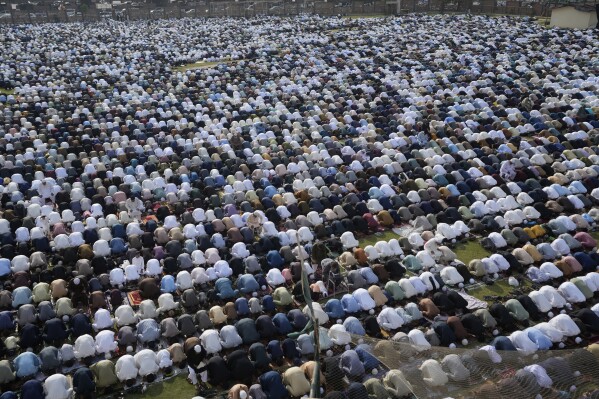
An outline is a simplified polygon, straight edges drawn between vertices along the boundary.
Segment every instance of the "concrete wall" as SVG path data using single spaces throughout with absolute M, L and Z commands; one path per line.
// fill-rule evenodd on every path
M 598 22 L 597 13 L 595 10 L 595 12 L 591 12 L 590 23 L 590 27 L 596 27 L 599 21 Z
M 577 10 L 577 9 L 571 6 L 557 8 L 552 10 L 551 17 L 550 26 L 553 27 L 583 29 L 594 27 L 597 22 L 595 11 L 586 12 Z

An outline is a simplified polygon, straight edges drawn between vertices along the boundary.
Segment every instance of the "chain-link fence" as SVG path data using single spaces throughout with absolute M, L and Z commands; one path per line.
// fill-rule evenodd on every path
M 482 344 L 469 348 L 427 347 L 412 345 L 406 336 L 400 342 L 353 336 L 353 344 L 368 345 L 374 358 L 381 364 L 375 375 L 365 377 L 381 379 L 387 389 L 392 388 L 408 391 L 416 398 L 479 398 L 484 397 L 495 398 L 528 399 L 537 397 L 548 398 L 567 398 L 596 397 L 599 386 L 599 363 L 594 355 L 586 349 L 556 350 L 539 351 L 532 353 L 481 348 Z

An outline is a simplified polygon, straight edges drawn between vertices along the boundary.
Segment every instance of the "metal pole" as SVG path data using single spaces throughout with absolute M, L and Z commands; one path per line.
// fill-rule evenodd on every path
M 301 266 L 301 278 L 303 295 L 309 310 L 313 327 L 315 352 L 314 350 L 314 357 L 315 367 L 313 375 L 313 380 L 311 384 L 310 397 L 313 398 L 320 398 L 320 350 L 319 329 L 320 327 L 317 319 L 315 316 L 312 304 L 312 299 L 310 295 L 310 290 L 308 278 L 304 264 L 304 259 L 303 252 L 300 248 L 299 253 L 299 258 Z M 296 238 L 299 246 L 301 243 L 299 233 L 296 232 Z

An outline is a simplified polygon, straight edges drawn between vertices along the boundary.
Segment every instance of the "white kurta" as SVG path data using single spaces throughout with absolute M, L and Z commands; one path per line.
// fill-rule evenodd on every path
M 212 354 L 220 352 L 222 348 L 218 331 L 213 329 L 210 329 L 203 332 L 200 337 L 200 341 L 202 345 L 208 354 Z
M 576 285 L 568 281 L 563 283 L 559 286 L 558 290 L 566 300 L 570 303 L 581 303 L 586 301 L 586 297 L 584 295 Z
M 158 372 L 159 368 L 157 358 L 155 352 L 149 349 L 144 349 L 134 355 L 135 362 L 138 368 L 139 375 L 143 377 Z
M 118 343 L 114 339 L 114 332 L 110 330 L 103 330 L 97 334 L 95 338 L 95 342 L 96 352 L 100 354 L 101 353 L 107 353 L 117 350 Z
M 382 309 L 377 318 L 378 323 L 383 329 L 388 330 L 394 330 L 400 327 L 404 324 L 404 320 L 401 317 L 396 310 L 390 307 L 385 307 L 387 308 Z
M 135 361 L 134 356 L 126 354 L 120 357 L 117 361 L 115 367 L 115 371 L 118 378 L 121 382 L 128 380 L 137 378 L 138 374 L 138 368 Z
M 66 376 L 62 374 L 53 374 L 47 378 L 44 382 L 44 391 L 47 399 L 66 399 L 70 398 L 73 390 Z
M 573 337 L 579 335 L 581 331 L 574 321 L 573 321 L 569 315 L 565 314 L 560 314 L 549 320 L 548 324 L 550 325 L 562 333 L 565 337 Z
M 536 344 L 528 337 L 528 334 L 522 331 L 514 331 L 508 338 L 510 339 L 518 351 L 522 352 L 525 354 L 531 354 L 535 352 L 538 348 Z
M 447 374 L 443 370 L 441 364 L 437 361 L 432 359 L 428 359 L 421 364 L 420 369 L 422 373 L 422 379 L 427 385 L 432 387 L 443 386 L 448 383 L 448 378 Z
M 74 346 L 74 351 L 76 359 L 80 359 L 96 355 L 95 354 L 95 343 L 94 338 L 87 334 L 80 336 L 76 339 Z

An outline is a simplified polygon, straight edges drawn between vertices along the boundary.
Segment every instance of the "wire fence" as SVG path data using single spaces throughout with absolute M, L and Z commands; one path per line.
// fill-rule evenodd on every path
M 549 398 L 569 398 L 596 397 L 599 387 L 599 362 L 591 352 L 583 348 L 573 349 L 539 351 L 529 354 L 518 351 L 491 351 L 481 350 L 482 343 L 471 348 L 425 347 L 410 344 L 405 337 L 403 342 L 398 342 L 358 336 L 352 336 L 353 345 L 369 345 L 372 354 L 381 364 L 379 373 L 365 377 L 380 379 L 387 390 L 403 388 L 396 386 L 401 380 L 405 384 L 404 389 L 417 398 L 480 398 L 486 396 L 492 398 L 528 399 L 536 397 Z

